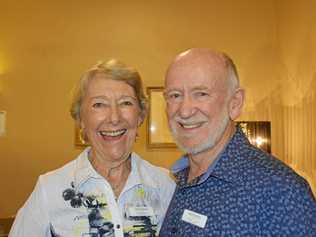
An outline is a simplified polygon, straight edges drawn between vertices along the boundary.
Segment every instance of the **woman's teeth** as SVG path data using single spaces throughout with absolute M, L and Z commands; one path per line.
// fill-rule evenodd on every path
M 114 137 L 123 135 L 127 130 L 128 129 L 120 129 L 122 130 L 110 131 L 100 131 L 100 135 L 105 136 Z

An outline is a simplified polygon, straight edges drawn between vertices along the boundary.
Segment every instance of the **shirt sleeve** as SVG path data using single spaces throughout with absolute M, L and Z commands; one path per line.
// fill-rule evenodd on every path
M 42 178 L 39 177 L 34 190 L 26 202 L 23 206 L 18 212 L 12 227 L 9 234 L 9 237 L 31 237 L 29 236 L 36 237 L 51 237 L 49 226 L 49 219 L 48 215 L 46 197 L 43 188 L 42 182 Z
M 312 237 L 316 236 L 316 202 L 310 187 L 306 182 L 302 185 L 295 190 L 288 194 L 288 198 L 286 204 L 284 208 L 288 212 L 284 214 L 283 223 L 284 232 L 289 232 L 289 236 L 297 236 Z
M 175 182 L 170 178 L 168 170 L 163 170 L 165 174 L 165 175 L 164 179 L 161 179 L 160 191 L 160 195 L 163 212 L 162 214 L 162 218 L 160 223 L 159 228 L 160 229 L 162 223 L 166 213 L 169 205 L 173 196 L 176 186 Z
M 260 222 L 263 235 L 279 236 L 284 235 L 284 236 L 311 237 L 316 236 L 316 203 L 314 197 L 308 184 L 303 182 L 286 188 L 279 188 L 272 194 L 268 195 L 264 207 L 261 208 L 260 215 L 261 220 Z

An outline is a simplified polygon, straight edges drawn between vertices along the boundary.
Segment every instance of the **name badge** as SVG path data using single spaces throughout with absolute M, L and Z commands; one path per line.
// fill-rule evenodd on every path
M 207 220 L 207 216 L 197 213 L 193 211 L 191 211 L 187 209 L 184 210 L 184 211 L 181 219 L 186 222 L 197 226 L 201 228 L 204 228 L 206 224 Z
M 127 211 L 127 215 L 132 217 L 149 216 L 153 216 L 154 214 L 153 208 L 152 207 L 144 206 L 131 206 L 129 207 L 128 207 Z

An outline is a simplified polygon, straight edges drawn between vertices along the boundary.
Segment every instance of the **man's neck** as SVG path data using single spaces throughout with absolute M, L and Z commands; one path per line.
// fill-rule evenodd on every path
M 235 124 L 232 120 L 228 125 L 219 141 L 212 148 L 202 152 L 194 155 L 190 154 L 188 155 L 190 164 L 190 168 L 188 178 L 188 182 L 190 182 L 201 175 L 206 172 L 209 167 L 226 146 L 226 145 L 230 140 L 236 129 Z

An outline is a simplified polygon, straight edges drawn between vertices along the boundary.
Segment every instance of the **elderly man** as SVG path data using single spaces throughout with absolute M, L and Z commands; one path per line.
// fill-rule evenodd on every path
M 191 49 L 177 56 L 167 71 L 165 86 L 165 95 L 169 125 L 178 146 L 186 154 L 171 167 L 178 184 L 160 233 L 162 237 L 171 236 L 235 236 L 316 236 L 316 203 L 308 183 L 291 169 L 275 158 L 251 145 L 239 126 L 235 125 L 234 120 L 241 114 L 244 101 L 244 90 L 240 88 L 236 68 L 232 60 L 225 54 L 207 49 Z

